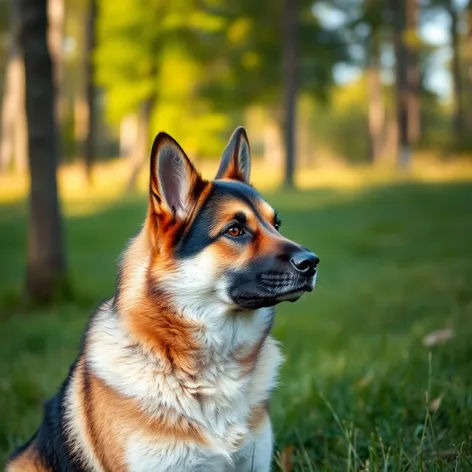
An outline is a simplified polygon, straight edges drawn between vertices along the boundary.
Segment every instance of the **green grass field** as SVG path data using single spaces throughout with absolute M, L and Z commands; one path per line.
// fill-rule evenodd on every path
M 370 188 L 325 189 L 265 195 L 281 213 L 284 233 L 314 250 L 321 258 L 317 290 L 296 303 L 279 305 L 275 331 L 286 355 L 280 385 L 271 403 L 278 450 L 276 461 L 288 471 L 472 470 L 472 183 L 429 184 L 401 183 Z M 81 212 L 68 203 L 66 229 L 76 301 L 56 305 L 50 309 L 22 310 L 15 306 L 23 276 L 25 256 L 26 210 L 24 204 L 12 203 L 0 207 L 0 447 L 0 463 L 9 451 L 30 436 L 40 422 L 42 402 L 56 391 L 75 355 L 86 320 L 96 305 L 113 293 L 117 258 L 128 239 L 136 233 L 147 209 L 144 196 L 125 200 L 82 203 Z M 447 342 L 428 348 L 423 345 L 423 337 L 434 330 L 452 328 L 456 336 Z

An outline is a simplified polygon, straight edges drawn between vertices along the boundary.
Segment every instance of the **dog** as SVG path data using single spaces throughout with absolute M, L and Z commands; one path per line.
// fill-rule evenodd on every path
M 148 212 L 140 232 L 131 240 L 122 257 L 114 296 L 99 307 L 90 320 L 83 339 L 81 350 L 56 396 L 46 403 L 43 422 L 33 437 L 13 454 L 7 465 L 7 472 L 268 472 L 271 467 L 273 436 L 268 410 L 269 397 L 275 385 L 282 356 L 277 343 L 270 335 L 274 317 L 274 306 L 283 301 L 294 301 L 315 287 L 319 257 L 279 233 L 281 222 L 275 211 L 250 184 L 250 148 L 245 129 L 237 128 L 224 151 L 215 181 L 204 180 L 176 141 L 166 133 L 159 132 L 152 145 Z

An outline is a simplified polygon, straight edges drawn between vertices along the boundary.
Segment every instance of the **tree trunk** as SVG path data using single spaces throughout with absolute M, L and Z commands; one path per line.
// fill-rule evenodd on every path
M 408 122 L 409 127 L 408 132 L 410 143 L 415 144 L 418 142 L 421 136 L 421 104 L 420 100 L 421 84 L 421 74 L 419 60 L 419 47 L 418 14 L 419 6 L 417 0 L 407 0 L 407 21 L 408 55 L 408 69 L 409 95 L 409 102 L 408 111 L 409 115 Z
M 463 90 L 460 55 L 459 47 L 458 14 L 455 8 L 453 0 L 447 0 L 447 8 L 450 18 L 450 33 L 452 53 L 452 64 L 453 86 L 453 122 L 454 132 L 457 138 L 462 137 L 464 132 L 464 119 Z
M 27 139 L 26 120 L 24 108 L 24 68 L 19 41 L 20 23 L 18 4 L 16 0 L 11 0 L 10 39 L 10 48 L 6 68 L 4 93 L 2 107 L 2 112 L 0 138 L 0 172 L 5 171 L 12 167 L 18 172 L 25 172 L 27 168 Z
M 20 98 L 19 82 L 19 78 L 21 74 L 21 60 L 18 49 L 13 39 L 12 41 L 9 54 L 7 61 L 4 86 L 2 105 L 0 153 L 0 171 L 4 172 L 8 170 L 12 167 L 15 129 L 15 117 L 18 110 L 18 98 Z
M 284 98 L 284 115 L 285 155 L 286 162 L 285 171 L 285 186 L 290 187 L 294 187 L 295 157 L 295 129 L 296 109 L 297 87 L 297 78 L 296 69 L 297 59 L 296 55 L 297 51 L 296 29 L 297 15 L 297 0 L 284 0 L 283 23 L 283 76 Z
M 17 108 L 15 113 L 14 134 L 14 163 L 15 171 L 19 173 L 23 173 L 27 172 L 28 166 L 28 134 L 26 114 L 24 105 L 25 101 L 25 74 L 24 61 L 20 58 L 18 65 L 19 72 L 17 88 L 18 94 L 15 100 Z
M 94 82 L 94 63 L 93 54 L 96 44 L 96 31 L 95 27 L 97 12 L 97 0 L 90 0 L 86 23 L 85 40 L 85 60 L 84 69 L 85 73 L 86 105 L 86 119 L 85 134 L 82 146 L 82 150 L 84 161 L 87 180 L 90 185 L 92 182 L 92 171 L 95 158 L 95 140 L 96 118 L 95 106 L 96 88 Z
M 137 114 L 131 114 L 122 118 L 120 123 L 119 140 L 119 149 L 120 157 L 125 157 L 130 158 L 134 148 L 136 142 L 137 132 L 139 117 Z
M 372 31 L 370 39 L 370 45 L 367 74 L 368 100 L 368 123 L 370 142 L 371 161 L 376 164 L 381 160 L 384 144 L 384 129 L 385 113 L 382 89 L 380 55 L 379 24 L 372 24 Z M 370 0 L 369 8 L 380 8 L 374 0 Z
M 467 73 L 466 77 L 467 81 L 467 94 L 468 98 L 467 102 L 468 108 L 468 131 L 471 132 L 472 130 L 472 0 L 469 1 L 467 8 L 467 21 L 468 25 L 467 36 L 466 63 L 466 69 Z
M 268 116 L 265 121 L 263 132 L 263 146 L 264 164 L 273 169 L 281 169 L 283 166 L 283 149 L 281 135 L 280 121 L 274 120 L 272 116 Z
M 408 111 L 409 107 L 409 88 L 407 72 L 408 56 L 408 51 L 405 45 L 404 39 L 406 15 L 405 0 L 390 0 L 391 9 L 390 10 L 393 17 L 393 36 L 395 56 L 396 88 L 396 110 L 398 134 L 397 165 L 401 168 L 406 169 L 410 166 L 411 154 L 409 139 L 409 128 L 408 121 L 409 115 Z
M 60 207 L 58 197 L 56 173 L 59 150 L 54 108 L 54 90 L 52 64 L 46 37 L 48 24 L 46 0 L 20 0 L 21 30 L 21 41 L 24 54 L 26 85 L 26 113 L 29 131 L 28 144 L 31 184 L 29 198 L 29 221 L 28 244 L 27 275 L 26 285 L 28 294 L 32 299 L 40 301 L 49 301 L 57 294 L 66 289 L 66 260 L 63 243 Z
M 138 122 L 135 145 L 131 155 L 131 173 L 126 188 L 127 193 L 135 190 L 140 171 L 147 160 L 149 156 L 150 132 L 150 122 L 154 104 L 154 99 L 150 98 L 142 103 L 138 118 Z
M 55 110 L 57 123 L 62 123 L 63 119 L 65 104 L 63 93 L 63 49 L 64 27 L 65 15 L 64 0 L 47 0 L 47 10 L 49 27 L 47 32 L 48 38 L 48 46 L 52 57 L 53 67 L 53 72 L 55 91 Z

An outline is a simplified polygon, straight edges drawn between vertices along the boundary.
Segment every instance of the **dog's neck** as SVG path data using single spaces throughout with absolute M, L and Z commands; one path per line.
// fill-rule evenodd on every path
M 119 319 L 125 322 L 125 328 L 136 343 L 145 349 L 161 356 L 167 356 L 169 368 L 175 369 L 180 364 L 184 370 L 193 371 L 197 364 L 201 366 L 213 362 L 221 362 L 229 355 L 240 355 L 258 348 L 269 333 L 273 322 L 273 308 L 267 308 L 251 311 L 240 311 L 213 296 L 200 296 L 183 288 L 177 293 L 170 293 L 166 287 L 161 287 L 149 278 L 150 254 L 150 246 L 142 232 L 131 243 L 122 259 L 122 273 L 127 275 L 119 279 L 117 293 L 115 297 L 114 309 Z

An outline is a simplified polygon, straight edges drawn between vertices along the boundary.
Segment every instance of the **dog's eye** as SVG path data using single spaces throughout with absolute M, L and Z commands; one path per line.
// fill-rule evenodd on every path
M 239 237 L 246 233 L 245 232 L 243 228 L 239 225 L 235 224 L 228 228 L 225 233 L 232 237 Z
M 277 231 L 279 231 L 280 228 L 282 224 L 282 222 L 277 216 L 274 222 L 274 226 Z

